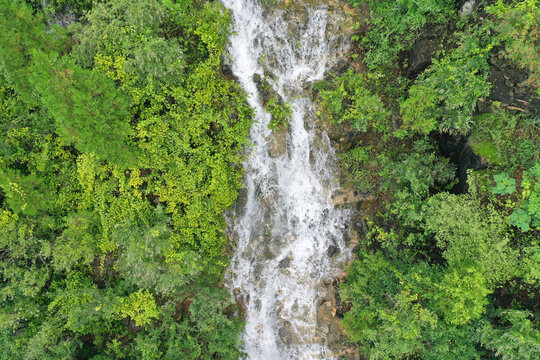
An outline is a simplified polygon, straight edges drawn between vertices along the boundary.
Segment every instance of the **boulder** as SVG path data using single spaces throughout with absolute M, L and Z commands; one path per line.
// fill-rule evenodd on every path
M 474 10 L 476 1 L 474 0 L 468 0 L 464 2 L 460 9 L 459 13 L 461 17 L 466 17 L 471 16 Z
M 327 250 L 327 253 L 328 257 L 332 257 L 337 254 L 339 254 L 340 250 L 336 245 L 330 245 Z
M 331 323 L 334 317 L 332 314 L 334 308 L 331 301 L 326 301 L 319 305 L 319 306 L 317 310 L 317 326 L 322 328 L 329 329 L 331 325 Z
M 289 321 L 285 320 L 286 321 L 281 321 L 281 325 L 279 329 L 278 330 L 278 334 L 280 338 L 281 341 L 286 345 L 290 345 L 298 343 L 298 337 L 294 332 L 291 327 L 291 325 Z
M 499 101 L 505 104 L 511 104 L 513 101 L 513 89 L 511 85 L 507 83 L 504 73 L 498 67 L 492 66 L 490 70 L 490 74 L 488 80 L 492 85 L 490 92 L 489 99 L 495 101 Z

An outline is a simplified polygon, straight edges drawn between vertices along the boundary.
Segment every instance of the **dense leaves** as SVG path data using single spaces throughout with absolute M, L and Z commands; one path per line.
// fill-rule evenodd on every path
M 353 66 L 357 69 L 317 84 L 319 114 L 357 139 L 341 155 L 346 179 L 361 191 L 373 193 L 375 200 L 359 216 L 357 224 L 367 223 L 368 230 L 361 240 L 356 256 L 341 287 L 341 296 L 348 306 L 342 322 L 352 342 L 358 344 L 363 354 L 369 359 L 531 359 L 539 356 L 538 308 L 540 252 L 538 240 L 538 217 L 540 145 L 538 123 L 533 110 L 492 101 L 488 79 L 495 59 L 505 59 L 508 68 L 520 67 L 526 70 L 526 81 L 515 86 L 527 92 L 526 98 L 536 99 L 538 56 L 538 9 L 535 1 L 500 1 L 485 8 L 478 2 L 471 16 L 460 15 L 452 2 L 352 1 L 370 12 L 365 31 L 354 35 L 353 41 L 363 37 L 353 50 L 353 57 L 364 63 Z M 428 67 L 418 76 L 407 71 L 406 52 L 421 32 L 442 37 Z M 475 171 L 465 172 L 476 153 L 481 156 Z M 463 189 L 454 187 L 457 174 L 468 185 Z M 466 145 L 453 147 L 458 141 Z M 444 151 L 455 163 L 443 156 Z
M 239 88 L 220 73 L 221 55 L 226 42 L 228 15 L 220 4 L 187 0 L 177 1 L 151 1 L 51 2 L 49 10 L 75 12 L 82 19 L 69 29 L 70 42 L 65 29 L 48 25 L 38 8 L 33 10 L 23 2 L 2 0 L 0 4 L 0 130 L 0 267 L 1 271 L 0 346 L 5 359 L 52 359 L 67 358 L 104 359 L 233 359 L 239 356 L 238 336 L 243 324 L 226 290 L 218 288 L 227 260 L 223 213 L 234 201 L 241 183 L 240 165 L 252 114 Z
M 349 0 L 354 6 L 359 6 L 365 3 L 369 6 L 370 16 L 368 20 L 369 28 L 367 35 L 361 40 L 368 50 L 365 60 L 367 65 L 372 69 L 381 66 L 387 66 L 393 64 L 397 59 L 400 51 L 407 50 L 412 46 L 413 40 L 427 23 L 438 24 L 447 21 L 449 17 L 453 15 L 453 0 L 427 0 L 423 1 L 405 0 Z

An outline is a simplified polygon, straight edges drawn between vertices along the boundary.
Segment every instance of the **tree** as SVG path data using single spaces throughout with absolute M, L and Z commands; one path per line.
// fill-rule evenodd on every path
M 27 72 L 34 62 L 34 51 L 53 51 L 61 53 L 65 52 L 67 40 L 65 30 L 59 27 L 54 26 L 47 32 L 41 14 L 33 15 L 31 9 L 21 0 L 0 0 L 0 72 L 6 79 L 10 87 L 16 91 L 22 100 L 32 106 L 36 106 L 38 102 L 34 92 L 34 87 Z
M 409 128 L 416 132 L 427 134 L 436 129 L 444 133 L 465 135 L 470 131 L 477 100 L 488 95 L 491 86 L 487 80 L 489 66 L 487 60 L 489 53 L 493 46 L 488 40 L 485 29 L 476 30 L 471 34 L 462 34 L 459 43 L 459 47 L 439 59 L 435 59 L 433 63 L 409 89 L 409 97 L 400 103 L 400 111 L 402 115 L 405 128 Z
M 438 245 L 443 251 L 443 255 L 450 266 L 457 265 L 461 263 L 475 264 L 486 279 L 488 288 L 501 284 L 516 275 L 517 265 L 517 252 L 510 247 L 510 237 L 506 223 L 501 214 L 491 207 L 483 207 L 478 199 L 469 194 L 461 195 L 456 195 L 445 193 L 440 193 L 428 199 L 425 208 L 425 230 L 434 236 Z
M 126 167 L 135 163 L 135 151 L 133 145 L 129 143 L 128 137 L 131 129 L 128 117 L 129 111 L 129 98 L 117 89 L 114 82 L 101 73 L 84 69 L 76 65 L 67 57 L 59 58 L 53 54 L 48 55 L 36 53 L 33 77 L 36 88 L 41 96 L 43 104 L 49 111 L 54 118 L 59 135 L 69 144 L 74 144 L 78 151 L 97 154 L 98 158 Z

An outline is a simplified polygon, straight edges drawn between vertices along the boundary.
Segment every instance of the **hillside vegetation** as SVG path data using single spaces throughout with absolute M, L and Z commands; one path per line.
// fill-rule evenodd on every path
M 361 191 L 376 194 L 377 201 L 369 203 L 357 223 L 367 228 L 341 290 L 345 312 L 343 323 L 351 339 L 369 359 L 540 359 L 540 248 L 538 227 L 540 223 L 540 164 L 539 99 L 540 41 L 539 37 L 540 9 L 535 1 L 477 1 L 471 13 L 460 12 L 461 1 L 351 0 L 355 10 L 357 34 L 353 38 L 352 69 L 317 84 L 319 113 L 336 127 L 348 130 L 348 138 L 356 139 L 341 156 L 347 180 Z
M 219 3 L 193 0 L 52 1 L 43 12 L 39 1 L 0 0 L 0 6 L 0 312 L 0 359 L 236 359 L 239 355 L 239 334 L 243 325 L 226 289 L 219 287 L 229 257 L 223 212 L 234 203 L 241 181 L 240 165 L 252 114 L 236 84 L 222 75 L 220 57 L 227 41 L 229 18 Z M 66 29 L 55 25 L 51 13 L 69 10 L 82 17 Z

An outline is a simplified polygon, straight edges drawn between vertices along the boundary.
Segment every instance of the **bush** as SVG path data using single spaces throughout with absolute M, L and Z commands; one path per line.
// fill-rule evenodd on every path
M 333 78 L 330 83 L 321 83 L 317 86 L 321 89 L 319 95 L 319 109 L 318 113 L 332 123 L 336 124 L 349 123 L 353 128 L 364 132 L 369 129 L 373 129 L 377 131 L 389 131 L 389 120 L 390 112 L 386 110 L 382 101 L 378 95 L 372 93 L 368 88 L 368 80 L 362 75 L 349 71 L 342 76 Z
M 475 108 L 478 99 L 489 95 L 490 85 L 487 80 L 489 66 L 487 60 L 492 46 L 488 42 L 486 45 L 485 35 L 480 31 L 470 34 L 461 36 L 460 45 L 448 55 L 444 55 L 433 63 L 420 77 L 409 90 L 409 97 L 401 103 L 401 112 L 403 119 L 404 127 L 413 131 L 427 134 L 434 130 L 438 130 L 445 133 L 466 135 L 471 130 Z
M 495 29 L 498 40 L 503 42 L 505 47 L 504 55 L 522 68 L 527 69 L 529 73 L 528 83 L 536 89 L 538 95 L 540 96 L 540 43 L 538 40 L 538 36 L 540 20 L 540 8 L 535 0 L 514 1 L 509 4 L 505 4 L 502 0 L 498 0 L 496 4 L 487 7 L 486 12 L 493 15 L 495 18 L 491 26 Z
M 368 51 L 364 59 L 369 68 L 373 69 L 379 67 L 391 67 L 395 66 L 400 52 L 410 49 L 420 30 L 428 24 L 442 24 L 455 14 L 453 0 L 427 0 L 423 1 L 405 0 L 349 0 L 353 5 L 358 6 L 367 2 L 371 15 L 368 21 L 369 29 L 362 42 Z

